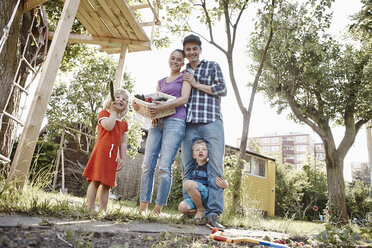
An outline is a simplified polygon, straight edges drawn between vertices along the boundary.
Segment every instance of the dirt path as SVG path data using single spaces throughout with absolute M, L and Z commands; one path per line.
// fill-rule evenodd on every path
M 207 237 L 212 231 L 204 225 L 166 224 L 151 222 L 140 222 L 136 221 L 123 223 L 117 223 L 109 221 L 100 221 L 84 220 L 80 221 L 72 220 L 64 220 L 51 218 L 33 217 L 17 215 L 5 215 L 0 217 L 0 247 L 116 247 L 214 247 L 259 247 L 247 243 L 234 245 L 211 240 Z M 257 231 L 238 229 L 227 229 L 224 234 L 231 235 L 243 235 L 261 239 L 266 236 L 270 237 L 274 239 L 287 238 L 286 236 L 280 233 Z

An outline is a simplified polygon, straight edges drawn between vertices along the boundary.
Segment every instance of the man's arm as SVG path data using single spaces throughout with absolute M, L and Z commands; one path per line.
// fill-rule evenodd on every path
M 187 72 L 184 76 L 184 80 L 188 82 L 192 87 L 202 91 L 208 94 L 213 95 L 222 96 L 226 96 L 227 92 L 227 91 L 223 76 L 221 69 L 218 63 L 214 62 L 213 67 L 214 73 L 215 71 L 215 76 L 213 79 L 214 83 L 212 85 L 200 84 L 202 83 L 196 81 L 195 77 L 191 74 Z

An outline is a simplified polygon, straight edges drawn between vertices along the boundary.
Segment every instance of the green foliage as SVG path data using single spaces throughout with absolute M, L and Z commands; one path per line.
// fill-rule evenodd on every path
M 30 169 L 29 174 L 29 181 L 32 185 L 36 185 L 40 187 L 50 186 L 52 182 L 54 174 L 53 175 L 54 163 L 57 152 L 59 146 L 53 142 L 48 141 L 44 140 L 38 140 L 32 160 Z
M 360 227 L 353 224 L 349 224 L 339 228 L 330 224 L 326 224 L 325 227 L 326 229 L 318 234 L 313 236 L 313 240 L 311 240 L 311 244 L 317 247 L 358 247 L 361 245 L 371 244 L 372 236 L 372 232 L 370 227 Z
M 305 164 L 301 170 L 297 170 L 291 164 L 278 164 L 276 167 L 276 199 L 275 212 L 276 216 L 285 217 L 289 217 L 302 220 L 307 220 L 318 219 L 317 213 L 313 211 L 312 207 L 317 204 L 320 212 L 326 208 L 327 200 L 327 179 L 324 171 L 318 168 L 316 170 L 308 164 Z
M 80 58 L 86 55 L 85 52 L 87 48 L 86 44 L 73 43 L 68 43 L 66 47 L 62 61 L 59 69 L 65 72 L 70 70 L 74 68 L 79 65 Z M 46 1 L 43 5 L 45 9 L 47 15 L 48 23 L 48 27 L 50 31 L 55 31 L 60 17 L 61 15 L 64 3 L 62 0 L 54 0 L 52 1 Z M 73 23 L 71 31 L 72 33 L 85 34 L 87 33 L 83 25 L 76 19 L 75 19 Z
M 169 207 L 174 209 L 178 209 L 178 205 L 183 199 L 183 189 L 182 168 L 182 163 L 180 153 L 177 153 L 177 157 L 176 155 L 175 161 L 172 166 L 172 187 L 171 192 L 169 196 L 168 203 Z
M 355 218 L 361 220 L 366 219 L 367 217 L 368 212 L 372 212 L 372 199 L 369 195 L 369 186 L 364 183 L 363 181 L 359 180 L 358 179 L 355 183 L 347 184 L 347 186 L 345 190 L 346 192 L 346 203 L 348 211 L 348 213 L 351 219 Z

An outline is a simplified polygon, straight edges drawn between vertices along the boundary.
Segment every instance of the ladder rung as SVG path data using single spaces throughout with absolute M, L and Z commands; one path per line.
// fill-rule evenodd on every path
M 22 59 L 30 70 L 31 69 L 35 74 L 36 72 L 36 71 L 32 66 L 26 59 L 25 57 L 22 57 Z
M 17 85 L 17 87 L 28 95 L 29 95 L 29 93 L 26 89 L 16 82 L 13 82 L 16 87 Z
M 6 163 L 10 163 L 12 161 L 10 159 L 6 157 L 1 154 L 0 155 L 0 160 L 6 162 Z
M 23 126 L 23 124 L 19 119 L 14 116 L 10 114 L 5 111 L 3 111 L 3 114 L 7 116 L 13 120 L 15 121 L 22 126 Z

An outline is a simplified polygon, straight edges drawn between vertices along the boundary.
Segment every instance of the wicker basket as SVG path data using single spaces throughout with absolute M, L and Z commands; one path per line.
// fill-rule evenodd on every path
M 133 97 L 133 101 L 139 105 L 139 109 L 136 112 L 145 117 L 151 119 L 155 119 L 160 118 L 174 114 L 176 112 L 175 108 L 172 108 L 166 109 L 160 112 L 155 116 L 151 117 L 148 107 L 156 103 L 149 103 L 139 99 L 135 97 Z M 159 97 L 164 97 L 168 98 L 168 102 L 173 100 L 177 98 L 176 97 L 160 92 L 157 92 L 145 95 L 145 98 L 150 97 L 154 99 L 158 98 Z

